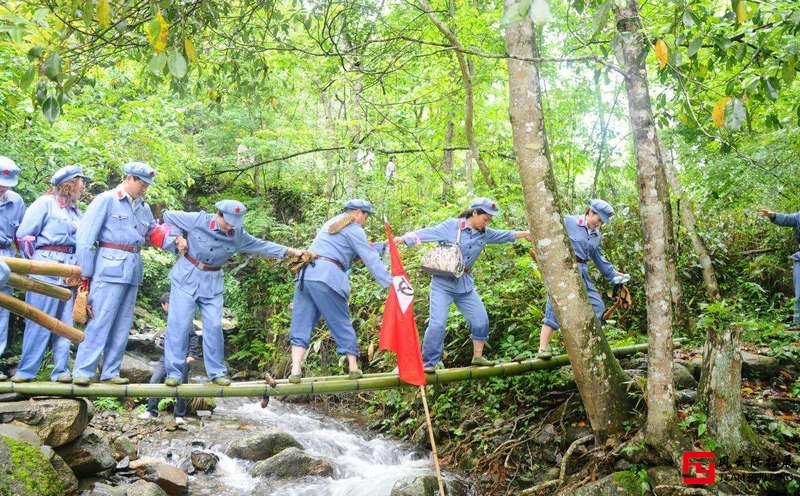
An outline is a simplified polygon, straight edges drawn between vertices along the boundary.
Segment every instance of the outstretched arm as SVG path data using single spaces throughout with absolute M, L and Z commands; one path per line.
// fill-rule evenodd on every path
M 428 242 L 446 242 L 454 240 L 460 225 L 461 219 L 449 219 L 437 225 L 409 232 L 398 238 L 398 241 L 404 242 L 409 246 L 417 245 Z

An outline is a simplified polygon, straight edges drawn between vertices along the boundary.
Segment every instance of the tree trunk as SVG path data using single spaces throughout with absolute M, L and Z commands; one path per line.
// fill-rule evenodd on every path
M 443 173 L 442 192 L 441 197 L 443 201 L 446 201 L 450 194 L 452 187 L 454 161 L 453 150 L 451 149 L 454 132 L 454 124 L 451 118 L 447 120 L 446 130 L 444 146 L 445 146 L 443 161 Z
M 509 111 L 512 127 L 514 149 L 519 168 L 528 218 L 536 244 L 538 264 L 558 319 L 579 390 L 596 437 L 600 442 L 608 435 L 620 432 L 631 408 L 625 385 L 627 377 L 614 357 L 589 303 L 583 283 L 579 275 L 559 210 L 555 179 L 547 151 L 538 69 L 535 64 L 522 60 L 532 58 L 534 51 L 534 39 L 530 22 L 527 18 L 506 29 L 506 51 L 512 57 L 508 59 L 509 82 Z M 518 0 L 505 0 L 506 11 L 515 6 Z
M 679 213 L 683 224 L 691 240 L 693 249 L 702 270 L 702 274 L 706 289 L 707 298 L 709 302 L 714 302 L 720 300 L 720 290 L 712 263 L 704 242 L 697 233 L 696 222 L 692 204 L 688 198 L 683 192 L 677 173 L 671 160 L 669 160 L 665 168 L 666 176 L 673 192 L 679 200 Z
M 751 452 L 757 446 L 754 433 L 746 423 L 743 416 L 741 396 L 741 378 L 742 360 L 740 350 L 741 328 L 721 329 L 716 326 L 709 326 L 705 345 L 703 365 L 698 388 L 698 403 L 705 405 L 707 410 L 707 433 L 720 444 L 716 451 L 720 455 L 727 455 L 730 462 L 734 462 L 743 454 Z
M 488 167 L 481 156 L 477 143 L 474 137 L 473 125 L 474 105 L 474 99 L 473 88 L 470 69 L 463 48 L 454 32 L 449 29 L 436 15 L 427 0 L 418 0 L 422 7 L 436 27 L 444 34 L 455 50 L 455 54 L 461 71 L 465 94 L 464 114 L 464 131 L 472 156 L 475 160 L 488 186 L 494 190 L 497 186 Z
M 671 219 L 669 198 L 663 169 L 664 163 L 657 137 L 657 131 L 652 114 L 644 62 L 645 48 L 639 18 L 637 0 L 628 0 L 624 7 L 620 7 L 620 2 L 611 2 L 617 21 L 617 27 L 621 34 L 630 122 L 634 140 L 634 149 L 637 165 L 637 180 L 644 244 L 645 284 L 647 299 L 648 340 L 649 345 L 647 389 L 646 393 L 648 409 L 645 433 L 647 442 L 659 452 L 677 462 L 687 443 L 678 429 L 673 386 L 672 325 L 673 318 L 671 283 L 670 272 L 675 266 L 670 261 L 670 241 Z

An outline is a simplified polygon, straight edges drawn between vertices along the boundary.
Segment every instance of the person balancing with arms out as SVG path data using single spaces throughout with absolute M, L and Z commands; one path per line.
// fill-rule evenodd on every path
M 222 265 L 238 252 L 280 259 L 290 256 L 301 257 L 304 251 L 253 237 L 242 226 L 247 209 L 241 202 L 234 200 L 222 200 L 215 203 L 216 214 L 166 210 L 162 217 L 171 230 L 180 229 L 188 245 L 186 252 L 175 264 L 169 274 L 171 282 L 164 357 L 166 372 L 165 384 L 172 387 L 180 384 L 184 373 L 188 346 L 195 310 L 199 308 L 203 327 L 202 344 L 207 375 L 213 384 L 227 386 L 231 384 L 224 361 L 224 340 L 221 323 L 222 319 L 224 286 Z

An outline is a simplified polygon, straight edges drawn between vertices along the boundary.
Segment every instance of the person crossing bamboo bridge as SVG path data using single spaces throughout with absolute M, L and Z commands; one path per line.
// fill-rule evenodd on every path
M 344 212 L 330 219 L 321 227 L 309 249 L 311 257 L 297 273 L 290 330 L 292 368 L 289 383 L 300 383 L 302 378 L 302 359 L 310 344 L 311 332 L 322 316 L 325 320 L 337 345 L 337 353 L 347 356 L 350 379 L 359 379 L 363 374 L 358 367 L 358 355 L 356 333 L 349 314 L 348 301 L 350 293 L 349 270 L 356 258 L 360 258 L 371 274 L 385 290 L 392 284 L 392 277 L 380 260 L 380 254 L 386 248 L 383 243 L 369 244 L 363 226 L 373 211 L 371 203 L 362 199 L 351 199 L 344 204 Z
M 222 265 L 238 252 L 255 254 L 260 256 L 281 259 L 287 256 L 302 256 L 303 251 L 254 237 L 243 229 L 243 221 L 247 209 L 241 202 L 234 200 L 222 200 L 215 203 L 216 214 L 167 210 L 163 215 L 166 226 L 183 231 L 188 247 L 184 256 L 177 261 L 170 272 L 171 287 L 165 345 L 166 385 L 175 386 L 181 384 L 195 309 L 199 307 L 203 324 L 203 338 L 204 362 L 209 379 L 215 384 L 225 386 L 231 384 L 224 361 L 224 339 L 221 326 L 224 288 Z
M 591 259 L 600 271 L 611 283 L 616 284 L 627 282 L 630 276 L 617 270 L 606 258 L 602 251 L 601 244 L 603 238 L 600 228 L 603 224 L 607 224 L 615 213 L 610 204 L 604 200 L 594 198 L 583 215 L 564 216 L 564 222 L 576 260 L 581 277 L 587 291 L 587 295 L 598 320 L 602 321 L 605 305 L 589 274 L 587 263 Z M 560 328 L 549 297 L 545 309 L 545 314 L 540 334 L 540 343 L 537 358 L 548 359 L 552 357 L 552 353 L 549 347 L 549 341 L 553 331 Z
M 431 242 L 449 243 L 458 246 L 464 265 L 463 274 L 434 274 L 431 279 L 430 298 L 430 321 L 424 335 L 422 350 L 423 363 L 427 371 L 431 371 L 442 359 L 446 324 L 451 304 L 455 303 L 468 322 L 471 330 L 473 349 L 472 365 L 485 366 L 494 364 L 483 356 L 483 349 L 489 333 L 489 318 L 482 300 L 475 289 L 472 268 L 486 244 L 509 243 L 521 238 L 530 239 L 530 231 L 495 230 L 488 227 L 493 217 L 499 213 L 499 208 L 495 202 L 487 198 L 476 198 L 457 218 L 449 219 L 437 225 L 404 234 L 400 239 L 410 246 Z
M 77 203 L 84 190 L 86 178 L 81 168 L 76 165 L 61 167 L 51 178 L 53 189 L 33 202 L 27 210 L 17 233 L 21 254 L 30 260 L 76 265 L 75 236 L 82 214 Z M 11 381 L 16 382 L 27 382 L 36 377 L 49 343 L 51 343 L 54 367 L 50 375 L 51 381 L 70 383 L 72 379 L 69 371 L 70 341 L 65 337 L 54 334 L 42 326 L 30 320 L 26 320 L 20 364 Z M 74 297 L 64 301 L 28 290 L 25 302 L 72 327 L 72 319 Z M 73 286 L 79 284 L 80 279 L 71 280 L 58 276 L 32 275 L 31 278 L 63 287 Z
M 25 213 L 25 205 L 20 195 L 10 189 L 18 184 L 18 177 L 21 170 L 14 161 L 7 157 L 0 156 L 0 256 L 12 257 L 16 252 L 15 243 L 16 231 Z M 7 344 L 9 315 L 9 310 L 0 307 L 0 357 L 4 352 Z M 11 294 L 11 287 L 2 287 L 0 291 Z M 0 380 L 6 380 L 7 376 L 0 370 Z
M 89 286 L 89 301 L 93 310 L 93 316 L 86 326 L 84 341 L 78 347 L 73 368 L 73 383 L 80 386 L 89 386 L 96 371 L 102 355 L 103 363 L 100 380 L 124 385 L 129 379 L 118 376 L 133 319 L 134 306 L 139 287 L 143 279 L 143 268 L 141 250 L 149 237 L 156 246 L 167 249 L 175 249 L 176 238 L 165 234 L 164 229 L 155 221 L 150 207 L 143 198 L 148 189 L 155 181 L 155 171 L 150 165 L 140 162 L 129 162 L 123 166 L 124 180 L 115 188 L 102 193 L 91 202 L 77 230 L 76 241 L 77 260 L 82 272 L 84 287 Z

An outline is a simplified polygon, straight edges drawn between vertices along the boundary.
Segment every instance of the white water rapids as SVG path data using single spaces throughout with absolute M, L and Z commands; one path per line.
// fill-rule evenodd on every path
M 282 402 L 272 399 L 266 410 L 253 400 L 234 398 L 219 399 L 213 415 L 201 421 L 195 420 L 189 423 L 186 431 L 165 432 L 141 442 L 139 455 L 166 458 L 168 462 L 185 469 L 189 466 L 187 460 L 193 450 L 211 451 L 221 458 L 215 471 L 209 474 L 196 473 L 190 477 L 189 489 L 191 495 L 228 496 L 256 495 L 261 496 L 298 496 L 303 495 L 326 496 L 388 496 L 397 481 L 433 473 L 433 462 L 430 453 L 416 450 L 397 441 L 359 429 L 305 407 Z M 280 429 L 294 436 L 308 455 L 327 460 L 334 466 L 334 477 L 309 477 L 291 480 L 272 480 L 250 477 L 249 472 L 255 463 L 228 457 L 224 451 L 232 441 L 267 429 Z M 446 478 L 454 477 L 445 473 Z

